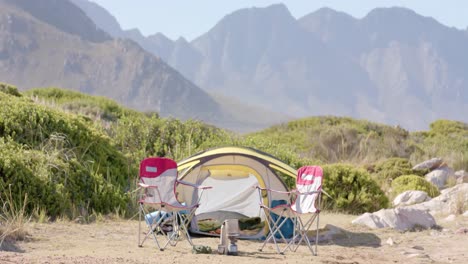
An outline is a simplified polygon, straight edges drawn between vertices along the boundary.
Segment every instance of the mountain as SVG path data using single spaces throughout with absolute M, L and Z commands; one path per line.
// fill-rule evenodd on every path
M 376 8 L 360 20 L 345 13 L 328 8 L 322 8 L 296 20 L 282 3 L 263 8 L 242 9 L 227 15 L 206 33 L 189 43 L 182 39 L 173 41 L 160 34 L 139 38 L 127 35 L 147 50 L 160 57 L 190 80 L 208 92 L 237 98 L 241 101 L 260 106 L 292 116 L 305 116 L 331 114 L 349 116 L 402 126 L 411 130 L 426 129 L 429 123 L 440 118 L 447 118 L 468 121 L 468 79 L 468 51 L 468 31 L 446 27 L 430 17 L 424 17 L 406 8 Z M 88 13 L 93 20 L 98 19 Z
M 359 62 L 361 68 L 365 70 L 376 91 L 377 96 L 375 100 L 379 105 L 378 110 L 388 123 L 398 123 L 410 128 L 421 128 L 437 118 L 449 118 L 467 121 L 468 107 L 468 75 L 468 53 L 466 49 L 468 38 L 462 31 L 444 26 L 432 18 L 420 16 L 411 10 L 403 8 L 376 8 L 362 19 L 355 19 L 345 14 L 328 9 L 321 9 L 298 20 L 303 28 L 315 35 L 319 36 L 326 45 L 342 51 L 354 60 Z
M 467 87 L 468 55 L 465 48 L 468 43 L 468 31 L 446 27 L 432 18 L 419 15 L 411 10 L 403 8 L 377 8 L 361 19 L 325 7 L 296 20 L 284 5 L 278 4 L 263 8 L 241 9 L 225 16 L 209 31 L 190 42 L 182 38 L 174 41 L 159 33 L 145 37 L 137 29 L 122 30 L 116 19 L 103 8 L 87 0 L 71 0 L 77 5 L 97 24 L 97 31 L 104 30 L 112 37 L 133 40 L 144 49 L 160 58 L 193 83 L 207 92 L 223 98 L 218 104 L 225 105 L 227 100 L 267 109 L 271 113 L 281 112 L 284 117 L 297 117 L 317 115 L 342 115 L 402 126 L 412 130 L 426 129 L 429 123 L 437 119 L 445 118 L 468 121 L 468 91 Z M 250 107 L 236 107 L 243 110 Z
M 221 107 L 205 92 L 189 81 L 159 58 L 145 51 L 133 41 L 113 38 L 95 26 L 82 10 L 67 1 L 59 0 L 0 0 L 0 81 L 16 84 L 23 89 L 41 86 L 52 86 L 65 87 L 95 95 L 106 96 L 133 108 L 145 111 L 157 111 L 163 116 L 173 116 L 184 119 L 194 118 L 217 124 L 226 119 L 231 121 L 231 117 L 222 111 Z
M 185 77 L 197 75 L 197 69 L 203 59 L 203 55 L 186 40 L 182 37 L 174 41 L 159 33 L 146 37 L 137 29 L 123 30 L 116 19 L 106 10 L 93 2 L 86 0 L 69 0 L 74 4 L 84 11 L 96 24 L 98 28 L 102 29 L 115 38 L 124 39 L 129 39 L 135 42 L 145 50 L 155 55 L 173 67 Z M 256 104 L 248 104 L 242 99 L 238 99 L 227 96 L 217 91 L 207 91 L 219 106 L 218 111 L 223 113 L 216 115 L 217 119 L 216 124 L 224 128 L 235 130 L 239 132 L 248 132 L 264 128 L 290 119 L 291 115 L 279 113 L 277 111 L 267 110 Z

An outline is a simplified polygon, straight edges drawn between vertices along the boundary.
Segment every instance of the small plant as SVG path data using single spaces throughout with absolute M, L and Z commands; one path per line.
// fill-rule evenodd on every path
M 457 215 L 460 215 L 464 213 L 468 208 L 468 204 L 467 202 L 468 198 L 468 194 L 465 194 L 461 192 L 459 192 L 455 198 L 451 208 L 453 213 Z
M 26 238 L 28 234 L 26 229 L 26 225 L 30 220 L 26 213 L 26 207 L 28 199 L 26 193 L 23 201 L 16 205 L 11 192 L 11 188 L 9 188 L 9 191 L 5 198 L 0 197 L 1 206 L 0 211 L 0 248 L 5 240 L 13 241 L 22 240 Z

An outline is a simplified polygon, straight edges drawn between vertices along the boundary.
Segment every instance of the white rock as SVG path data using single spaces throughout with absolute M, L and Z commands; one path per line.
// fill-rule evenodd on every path
M 466 211 L 462 214 L 464 217 L 468 217 L 468 211 Z
M 459 177 L 468 176 L 468 172 L 467 172 L 464 170 L 458 170 L 460 171 L 456 171 L 454 174 L 457 179 L 458 179 Z
M 393 203 L 394 207 L 411 205 L 421 203 L 427 201 L 431 199 L 427 194 L 426 192 L 422 191 L 405 191 L 397 196 L 394 200 Z
M 454 174 L 453 169 L 447 166 L 443 166 L 436 169 L 425 175 L 425 179 L 430 182 L 432 183 L 440 189 L 442 189 L 445 185 L 447 181 L 450 177 L 455 177 Z
M 461 176 L 457 178 L 457 182 L 456 182 L 457 184 L 468 183 L 468 175 L 465 175 Z
M 450 215 L 445 218 L 444 217 L 444 221 L 451 222 L 449 221 L 454 221 L 456 218 L 457 217 L 453 214 Z
M 429 160 L 428 160 L 416 165 L 411 169 L 416 170 L 433 169 L 434 169 L 440 166 L 443 162 L 444 161 L 440 158 L 433 158 Z
M 388 227 L 396 229 L 402 231 L 409 230 L 413 228 L 417 225 L 426 228 L 430 228 L 436 225 L 435 219 L 426 211 L 422 210 L 418 210 L 405 207 L 399 207 L 401 208 L 389 209 L 383 209 L 374 213 L 366 213 L 360 216 L 356 219 L 351 222 L 354 224 L 364 225 L 373 228 L 381 228 Z
M 389 226 L 385 224 L 381 222 L 380 223 L 380 218 L 370 213 L 364 213 L 364 214 L 360 216 L 352 221 L 352 224 L 355 224 L 364 225 L 374 229 L 387 227 Z
M 394 242 L 392 238 L 391 237 L 387 239 L 386 243 L 391 246 L 395 245 L 394 244 Z
M 445 189 L 441 191 L 441 195 L 430 200 L 429 201 L 418 204 L 407 206 L 407 208 L 410 208 L 424 210 L 429 210 L 429 213 L 434 216 L 439 215 L 447 215 L 455 212 L 457 204 L 461 203 L 468 204 L 468 183 L 462 183 L 464 184 L 455 185 L 454 187 Z M 459 201 L 460 198 L 463 201 Z

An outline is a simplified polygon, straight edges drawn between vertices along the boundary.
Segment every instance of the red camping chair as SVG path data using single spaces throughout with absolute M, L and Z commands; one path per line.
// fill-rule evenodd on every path
M 175 246 L 180 238 L 180 236 L 185 236 L 188 242 L 193 246 L 187 227 L 199 205 L 198 201 L 191 205 L 185 205 L 179 202 L 175 191 L 177 184 L 182 184 L 190 186 L 201 191 L 198 197 L 200 197 L 205 189 L 209 189 L 210 187 L 195 185 L 190 183 L 177 180 L 178 174 L 176 162 L 167 158 L 155 157 L 151 157 L 143 160 L 140 164 L 140 171 L 139 173 L 140 181 L 139 185 L 143 191 L 139 200 L 139 223 L 138 240 L 140 248 L 149 236 L 153 237 L 158 247 L 162 252 L 168 245 Z M 145 215 L 148 230 L 143 240 L 140 239 L 141 231 L 142 214 Z M 168 239 L 163 246 L 160 246 L 157 236 L 160 233 Z M 172 223 L 172 233 L 161 227 L 166 223 Z M 149 214 L 146 207 L 149 207 L 157 210 L 155 214 Z
M 270 231 L 263 244 L 259 250 L 262 251 L 265 245 L 272 240 L 275 245 L 277 252 L 283 254 L 288 249 L 295 252 L 301 243 L 304 242 L 310 250 L 313 255 L 317 254 L 319 218 L 323 176 L 322 168 L 318 166 L 305 166 L 300 168 L 297 172 L 296 189 L 289 192 L 280 192 L 288 194 L 290 203 L 282 204 L 272 207 L 261 203 L 260 207 L 264 210 Z M 281 231 L 281 229 L 290 218 L 294 224 L 294 233 L 292 238 L 287 239 Z M 315 251 L 307 234 L 315 219 L 317 224 L 315 242 Z M 274 190 L 257 187 L 260 196 L 262 197 L 263 192 L 279 192 Z M 278 243 L 282 242 L 287 245 L 280 250 Z M 310 216 L 307 220 L 303 220 L 303 216 Z

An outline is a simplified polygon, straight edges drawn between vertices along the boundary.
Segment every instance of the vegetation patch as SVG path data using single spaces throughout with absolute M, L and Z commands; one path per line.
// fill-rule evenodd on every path
M 323 188 L 331 197 L 331 198 L 326 195 L 322 195 L 324 204 L 324 208 L 336 211 L 354 214 L 358 214 L 366 212 L 372 212 L 388 207 L 389 203 L 388 199 L 380 188 L 367 171 L 355 167 L 351 165 L 342 164 L 324 165 L 324 181 Z
M 437 197 L 440 193 L 437 187 L 431 183 L 425 180 L 424 178 L 417 175 L 405 175 L 399 177 L 392 182 L 392 196 L 395 197 L 399 194 L 411 190 L 425 191 L 431 198 Z

